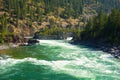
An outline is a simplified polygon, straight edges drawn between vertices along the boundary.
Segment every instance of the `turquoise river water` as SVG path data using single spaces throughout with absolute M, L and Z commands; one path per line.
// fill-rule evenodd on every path
M 114 58 L 110 55 L 101 51 L 86 46 L 80 45 L 79 46 L 70 44 L 66 41 L 62 40 L 41 40 L 40 43 L 40 45 L 36 45 L 24 47 L 17 48 L 6 50 L 0 52 L 2 57 L 7 57 L 5 60 L 5 58 L 0 60 L 0 80 L 120 80 L 120 60 Z

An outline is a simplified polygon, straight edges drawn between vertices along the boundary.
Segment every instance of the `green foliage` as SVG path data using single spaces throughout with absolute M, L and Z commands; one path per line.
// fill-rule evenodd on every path
M 4 35 L 2 34 L 0 34 L 0 43 L 4 43 Z
M 81 34 L 83 40 L 98 40 L 98 41 L 102 40 L 107 42 L 110 43 L 114 44 L 115 42 L 115 44 L 120 43 L 120 10 L 113 10 L 109 16 L 105 14 L 104 15 L 101 11 L 98 15 L 99 16 L 94 17 L 93 19 L 89 21 L 84 30 Z
M 103 11 L 107 12 L 111 12 L 112 9 L 120 9 L 120 5 L 118 4 L 120 4 L 120 0 L 96 0 L 98 4 L 99 3 L 100 4 L 101 2 L 101 7 L 100 7 Z
M 5 13 L 0 19 L 1 26 L 0 29 L 1 34 L 2 33 L 7 31 L 7 17 Z
M 99 11 L 99 9 L 103 9 L 104 12 L 108 12 L 113 8 L 120 8 L 119 1 L 120 0 L 110 0 L 112 1 L 106 0 L 0 0 L 0 12 L 2 12 L 7 13 L 1 17 L 1 13 L 0 16 L 0 34 L 2 42 L 4 41 L 5 36 L 9 35 L 10 34 L 8 28 L 9 24 L 14 26 L 17 28 L 19 28 L 21 26 L 22 22 L 26 25 L 30 27 L 32 27 L 34 22 L 38 24 L 34 26 L 40 25 L 44 20 L 45 22 L 49 21 L 50 25 L 50 27 L 49 28 L 45 28 L 45 30 L 41 33 L 39 34 L 58 35 L 62 34 L 62 31 L 67 32 L 71 32 L 76 35 L 76 37 L 77 39 L 79 35 L 80 37 L 80 30 L 76 30 L 76 28 L 72 29 L 68 28 L 67 29 L 59 27 L 55 20 L 51 19 L 48 20 L 48 17 L 54 15 L 56 18 L 65 19 L 63 20 L 71 18 L 70 17 L 74 18 L 78 18 L 80 19 L 82 14 L 86 14 L 87 12 L 85 13 L 85 8 L 86 10 L 90 8 L 90 12 L 88 11 L 91 15 L 91 13 L 93 14 Z M 107 20 L 107 15 L 104 15 L 101 11 L 100 14 L 90 21 L 88 23 L 86 28 L 83 32 L 82 34 L 85 35 L 85 34 L 89 34 L 88 36 L 84 36 L 84 38 L 92 38 L 96 39 L 103 36 L 107 36 L 109 35 L 107 34 L 101 34 L 101 32 L 104 32 L 105 28 L 106 30 L 105 26 L 113 25 L 120 26 L 115 24 L 120 22 L 116 21 L 116 23 L 111 20 L 111 18 L 115 18 L 116 19 L 115 17 L 109 17 Z M 106 40 L 108 40 L 120 33 L 115 33 L 117 34 L 108 34 L 110 35 L 112 35 L 112 37 L 110 37 Z M 117 27 L 113 28 L 111 27 L 108 31 L 112 32 L 111 29 L 113 29 L 114 31 L 118 28 Z M 118 38 L 115 37 L 115 41 L 118 42 L 119 41 Z M 118 17 L 118 13 L 116 14 L 110 14 L 113 15 L 117 15 Z M 106 24 L 109 22 L 111 22 L 110 24 Z M 82 17 L 84 17 L 83 15 Z
M 7 41 L 8 43 L 8 41 L 11 37 L 11 35 L 14 35 L 8 31 L 8 18 L 6 17 L 8 17 L 5 12 L 0 18 L 0 43 L 3 43 Z
M 5 36 L 5 35 L 7 32 L 7 17 L 5 13 L 0 19 L 0 24 L 1 22 L 0 27 L 0 43 L 4 43 L 4 40 L 3 40 Z
M 76 35 L 77 37 L 81 35 L 80 34 L 81 30 L 77 28 L 64 28 L 56 26 L 53 26 L 49 28 L 47 27 L 43 29 L 38 32 L 37 31 L 37 35 L 42 36 L 49 36 L 54 35 L 59 37 L 69 34 L 68 36 L 72 36 Z

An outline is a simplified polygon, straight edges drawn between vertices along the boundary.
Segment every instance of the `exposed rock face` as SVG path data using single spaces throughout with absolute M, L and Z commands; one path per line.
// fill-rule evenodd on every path
M 37 39 L 31 39 L 28 41 L 28 45 L 33 45 L 41 42 Z
M 114 56 L 116 58 L 120 58 L 120 46 L 111 46 L 113 47 L 109 46 L 107 47 L 103 46 L 105 47 L 101 47 L 101 51 L 102 50 L 105 52 L 107 52 Z

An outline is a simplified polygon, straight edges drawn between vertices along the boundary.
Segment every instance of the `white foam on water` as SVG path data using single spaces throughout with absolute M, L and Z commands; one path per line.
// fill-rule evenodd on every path
M 73 37 L 67 37 L 66 41 L 67 40 L 70 41 L 71 39 L 72 41 Z
M 102 59 L 114 58 L 113 57 L 113 56 L 109 54 L 104 54 L 99 57 Z
M 100 51 L 92 51 L 85 48 L 80 48 L 76 46 L 70 45 L 72 44 L 64 43 L 65 42 L 58 40 L 60 41 L 50 40 L 40 40 L 41 45 L 52 46 L 58 46 L 64 48 L 58 56 L 61 57 L 68 59 L 71 59 L 69 60 L 63 60 L 51 61 L 43 60 L 39 60 L 35 58 L 29 58 L 19 59 L 15 59 L 9 58 L 5 60 L 0 60 L 0 70 L 5 69 L 6 69 L 11 66 L 21 63 L 25 62 L 29 62 L 33 64 L 34 65 L 43 65 L 51 67 L 52 70 L 50 71 L 53 71 L 66 74 L 80 78 L 91 78 L 91 80 L 96 80 L 96 75 L 100 74 L 100 75 L 103 74 L 107 76 L 112 74 L 112 77 L 118 78 L 119 72 L 120 71 L 116 69 L 113 71 L 111 68 L 113 67 L 114 68 L 118 67 L 116 68 L 120 69 L 120 64 L 117 64 L 119 63 L 115 61 L 108 57 L 112 57 L 108 54 L 102 54 L 102 52 Z M 114 65 L 109 65 L 102 63 L 104 62 L 108 62 L 112 64 Z M 93 54 L 96 56 L 94 57 L 86 57 L 90 55 L 91 55 Z M 102 62 L 99 62 L 100 61 Z M 96 74 L 95 73 L 96 71 Z
M 42 40 L 40 41 L 41 45 L 46 45 L 44 44 L 51 46 L 57 46 L 65 48 L 73 49 L 77 49 L 75 48 L 79 49 L 77 47 L 68 43 L 64 43 L 63 40 L 56 40 L 58 41 L 54 40 Z
M 43 65 L 50 66 L 54 72 L 55 71 L 62 73 L 65 73 L 73 76 L 80 77 L 85 77 L 89 78 L 90 76 L 90 79 L 92 74 L 92 78 L 93 78 L 93 74 L 91 73 L 90 75 L 90 72 L 88 71 L 86 71 L 75 69 L 65 67 L 68 66 L 72 63 L 76 63 L 79 62 L 80 64 L 80 61 L 69 61 L 65 60 L 67 61 L 62 60 L 60 61 L 61 60 L 57 61 L 50 61 L 42 60 L 38 60 L 34 58 L 30 58 L 20 59 L 14 59 L 10 58 L 5 60 L 0 60 L 0 66 L 1 64 L 0 69 L 0 70 L 3 69 L 1 70 L 6 70 L 2 73 L 7 72 L 7 69 L 10 69 L 8 68 L 17 64 L 22 63 L 27 61 L 30 62 L 35 65 Z M 82 62 L 81 65 L 83 64 Z
M 67 58 L 65 59 L 70 59 L 75 60 L 70 62 L 73 62 L 65 65 L 69 65 L 73 63 L 74 63 L 73 65 L 79 66 L 83 66 L 87 68 L 95 71 L 99 73 L 112 74 L 113 72 L 112 70 L 107 67 L 109 66 L 103 63 L 97 62 L 100 60 L 104 62 L 108 62 L 113 64 L 117 66 L 120 66 L 119 64 L 118 64 L 114 61 L 109 58 L 112 58 L 112 56 L 108 54 L 103 54 L 103 52 L 101 51 L 95 51 L 89 50 L 86 48 L 80 48 L 76 46 L 70 45 L 71 44 L 55 41 L 51 41 L 47 40 L 49 41 L 43 41 L 43 43 L 46 43 L 53 46 L 53 45 L 58 46 L 64 47 L 67 48 L 72 49 L 72 51 L 61 51 L 61 54 L 57 55 L 60 57 Z M 93 54 L 97 57 L 93 57 L 89 58 L 84 55 L 91 55 Z M 98 54 L 101 54 L 99 57 Z M 111 67 L 114 67 L 112 64 Z M 63 64 L 65 63 L 61 63 L 59 64 Z M 63 69 L 65 70 L 64 67 Z
M 105 65 L 100 64 L 95 61 L 91 61 L 85 57 L 84 57 L 78 60 L 69 60 L 71 61 L 65 60 L 52 61 L 40 60 L 35 59 L 37 58 L 32 58 L 18 59 L 14 59 L 10 58 L 5 60 L 0 60 L 0 69 L 1 71 L 1 67 L 5 70 L 6 70 L 5 72 L 7 72 L 7 69 L 8 68 L 17 64 L 25 62 L 30 62 L 35 65 L 43 65 L 51 67 L 52 70 L 58 72 L 68 74 L 75 77 L 82 78 L 91 78 L 91 80 L 95 80 L 95 77 L 96 75 L 90 71 L 88 70 L 90 69 L 85 70 L 78 68 L 80 69 L 77 69 L 70 66 L 76 66 L 78 67 L 83 66 L 87 68 L 87 67 L 93 69 L 106 73 L 109 73 L 107 74 L 114 72 L 109 70 L 104 66 Z
M 71 51 L 67 53 L 65 52 L 61 52 L 58 56 L 58 57 L 62 57 L 68 59 L 77 59 L 79 54 L 79 52 L 73 52 Z

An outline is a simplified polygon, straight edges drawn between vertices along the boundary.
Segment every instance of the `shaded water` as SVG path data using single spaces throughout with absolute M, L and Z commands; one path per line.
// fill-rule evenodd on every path
M 41 44 L 40 45 L 36 45 L 24 47 L 2 51 L 0 52 L 2 56 L 8 56 L 11 58 L 0 60 L 0 80 L 120 80 L 120 64 L 119 60 L 112 58 L 112 56 L 101 51 L 95 50 L 95 49 L 84 46 L 81 45 L 81 46 L 72 45 L 62 40 L 41 40 Z

